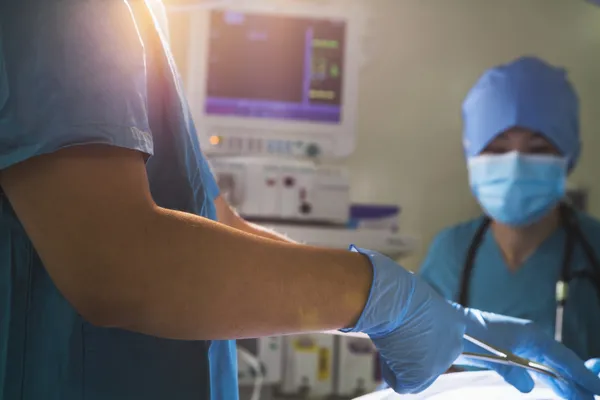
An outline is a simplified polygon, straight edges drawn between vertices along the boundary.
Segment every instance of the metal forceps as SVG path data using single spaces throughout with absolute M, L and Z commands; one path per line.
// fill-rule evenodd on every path
M 562 378 L 556 370 L 543 364 L 520 357 L 512 353 L 488 344 L 465 334 L 464 339 L 493 354 L 489 355 L 469 352 L 463 352 L 462 356 L 467 358 L 480 360 L 495 363 L 521 367 L 531 371 L 541 373 L 556 379 L 562 380 Z

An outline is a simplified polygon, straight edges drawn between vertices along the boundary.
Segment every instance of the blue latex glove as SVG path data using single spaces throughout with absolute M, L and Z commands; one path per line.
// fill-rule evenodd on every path
M 383 377 L 388 385 L 399 393 L 416 393 L 424 390 L 449 368 L 462 351 L 465 326 L 464 317 L 455 311 L 451 305 L 434 291 L 429 285 L 388 258 L 375 252 L 356 248 L 352 246 L 351 250 L 359 252 L 368 257 L 373 267 L 373 281 L 368 301 L 355 327 L 343 330 L 345 332 L 362 332 L 368 334 L 380 353 L 383 363 Z
M 545 364 L 553 368 L 566 378 L 566 382 L 557 380 L 542 374 L 536 374 L 539 378 L 550 386 L 556 394 L 566 399 L 575 400 L 594 400 L 594 394 L 600 395 L 600 380 L 596 373 L 591 372 L 592 367 L 600 367 L 594 359 L 589 361 L 588 369 L 583 361 L 573 352 L 539 329 L 530 321 L 503 316 L 455 306 L 458 313 L 466 317 L 467 325 L 466 333 L 475 338 L 525 358 Z M 478 361 L 461 357 L 456 364 L 467 365 L 495 370 L 510 384 L 523 393 L 531 392 L 535 384 L 529 372 L 522 368 Z M 477 346 L 465 341 L 464 350 L 470 352 L 486 353 Z
M 587 361 L 586 360 L 585 366 L 596 375 L 600 377 L 600 358 L 594 358 Z

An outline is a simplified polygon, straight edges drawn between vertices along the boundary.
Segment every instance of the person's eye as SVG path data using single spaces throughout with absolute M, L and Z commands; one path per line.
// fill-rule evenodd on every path
M 501 147 L 497 147 L 491 146 L 487 148 L 486 148 L 484 152 L 482 153 L 489 154 L 503 154 L 509 151 L 507 148 Z
M 540 145 L 538 146 L 534 146 L 530 147 L 528 153 L 533 154 L 553 154 L 557 151 L 551 146 L 545 145 Z

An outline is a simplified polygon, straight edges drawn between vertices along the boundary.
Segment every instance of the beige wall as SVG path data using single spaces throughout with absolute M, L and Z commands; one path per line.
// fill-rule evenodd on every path
M 353 201 L 395 203 L 403 206 L 402 230 L 422 237 L 423 244 L 418 253 L 402 262 L 409 268 L 417 268 L 432 237 L 443 227 L 477 215 L 479 211 L 469 192 L 461 145 L 460 104 L 468 89 L 486 68 L 524 54 L 538 55 L 568 68 L 582 100 L 583 158 L 571 181 L 591 190 L 591 213 L 600 215 L 600 152 L 600 10 L 580 0 L 332 0 L 345 2 L 362 1 L 373 15 L 368 31 L 368 63 L 361 74 L 360 85 L 357 152 L 346 162 L 353 174 Z M 187 48 L 184 39 L 185 24 L 180 15 L 176 21 L 172 20 L 172 37 L 176 59 L 184 65 Z

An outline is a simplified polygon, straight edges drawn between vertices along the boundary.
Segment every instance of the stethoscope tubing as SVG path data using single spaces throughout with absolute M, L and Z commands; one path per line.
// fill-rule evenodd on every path
M 571 273 L 570 268 L 575 245 L 575 238 L 581 244 L 591 266 L 593 271 L 589 274 L 582 274 L 581 276 L 591 280 L 594 284 L 600 301 L 600 264 L 591 245 L 586 239 L 570 207 L 562 203 L 561 207 L 561 214 L 566 231 L 565 248 L 561 271 L 561 276 L 556 285 L 556 291 L 555 295 L 556 301 L 555 338 L 558 342 L 563 342 L 564 318 L 564 312 L 569 293 L 569 285 L 572 280 L 578 277 Z M 462 272 L 457 302 L 467 308 L 469 300 L 468 295 L 470 284 L 470 280 L 475 261 L 477 251 L 483 240 L 485 234 L 491 223 L 489 218 L 486 216 L 473 238 L 470 245 Z

